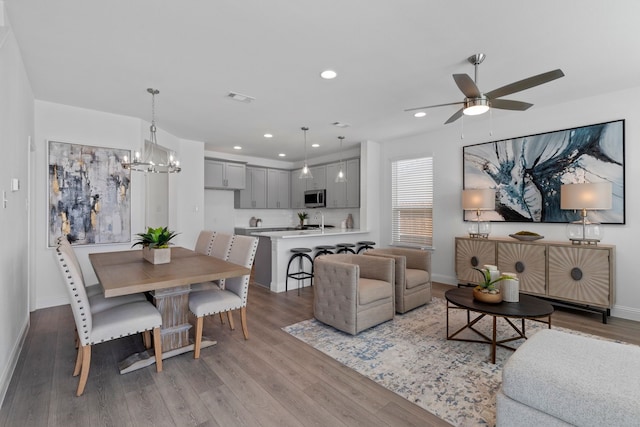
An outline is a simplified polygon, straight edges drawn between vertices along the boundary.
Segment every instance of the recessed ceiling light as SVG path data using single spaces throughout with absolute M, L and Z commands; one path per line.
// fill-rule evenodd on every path
M 333 125 L 340 128 L 346 128 L 351 126 L 350 124 L 341 122 L 333 122 L 332 125 Z
M 421 112 L 416 112 L 414 115 L 414 117 L 421 118 L 421 117 L 425 117 L 427 114 L 426 112 L 420 111 Z
M 320 76 L 324 79 L 334 79 L 337 75 L 337 73 L 335 71 L 331 70 L 326 70 L 322 72 L 321 72 Z
M 320 147 L 321 146 L 317 143 L 315 143 L 311 145 L 311 147 L 316 148 Z
M 272 138 L 273 136 L 272 134 L 268 133 L 264 134 L 264 137 L 267 138 Z
M 278 156 L 281 157 L 286 157 L 286 154 L 284 153 L 279 153 Z
M 241 150 L 243 148 L 240 146 L 234 146 L 233 149 L 237 150 Z

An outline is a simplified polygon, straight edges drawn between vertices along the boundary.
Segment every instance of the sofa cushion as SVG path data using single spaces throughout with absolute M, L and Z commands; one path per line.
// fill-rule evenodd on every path
M 358 299 L 360 305 L 367 305 L 377 301 L 391 298 L 393 290 L 389 283 L 389 282 L 373 279 L 368 279 L 360 277 L 359 281 L 358 290 Z
M 640 347 L 571 334 L 549 329 L 538 332 L 520 346 L 504 366 L 502 390 L 505 395 L 518 402 L 575 425 L 587 426 L 618 426 L 637 425 L 640 415 Z
M 406 289 L 411 289 L 417 286 L 425 284 L 429 282 L 429 274 L 426 270 L 412 269 L 406 268 L 405 273 Z

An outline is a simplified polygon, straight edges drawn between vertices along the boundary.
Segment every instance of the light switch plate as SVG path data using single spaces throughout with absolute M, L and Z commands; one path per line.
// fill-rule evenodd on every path
M 18 178 L 12 178 L 11 181 L 11 191 L 18 191 L 20 188 L 20 182 Z

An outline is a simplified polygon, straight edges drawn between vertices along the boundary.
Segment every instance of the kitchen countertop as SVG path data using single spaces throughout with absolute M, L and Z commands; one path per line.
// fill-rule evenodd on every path
M 324 231 L 318 229 L 296 230 L 278 231 L 252 232 L 251 235 L 265 237 L 269 237 L 273 239 L 285 239 L 296 238 L 313 237 L 332 236 L 350 234 L 368 233 L 368 230 L 355 229 L 325 228 Z

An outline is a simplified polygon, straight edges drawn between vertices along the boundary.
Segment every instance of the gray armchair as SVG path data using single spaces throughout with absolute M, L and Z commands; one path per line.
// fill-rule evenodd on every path
M 319 256 L 314 263 L 314 317 L 320 321 L 344 332 L 354 335 L 364 330 L 394 318 L 394 292 L 395 286 L 394 265 L 395 261 L 390 258 L 382 260 L 362 255 L 341 254 Z
M 365 256 L 372 256 L 393 258 L 395 261 L 395 308 L 397 313 L 403 313 L 423 305 L 431 301 L 431 252 L 423 250 L 406 248 L 380 248 L 369 250 L 365 252 Z

